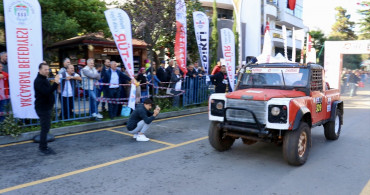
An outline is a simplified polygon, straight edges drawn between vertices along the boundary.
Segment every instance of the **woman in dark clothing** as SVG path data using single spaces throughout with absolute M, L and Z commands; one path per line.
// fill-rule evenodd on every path
M 139 71 L 137 76 L 137 80 L 141 85 L 140 84 L 141 92 L 141 103 L 142 101 L 142 104 L 147 97 L 145 96 L 148 96 L 148 91 L 147 80 L 145 72 L 145 68 L 143 66 Z

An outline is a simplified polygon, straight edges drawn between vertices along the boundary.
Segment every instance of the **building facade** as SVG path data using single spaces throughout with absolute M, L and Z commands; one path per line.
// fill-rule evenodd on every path
M 293 27 L 297 30 L 306 28 L 304 27 L 302 18 L 303 0 L 296 0 L 296 4 L 294 10 L 287 8 L 288 0 L 216 0 L 219 21 L 218 22 L 218 28 L 220 29 L 224 27 L 231 28 L 234 21 L 233 15 L 233 11 L 237 9 L 237 18 L 240 18 L 238 23 L 239 39 L 241 51 L 241 58 L 238 60 L 245 61 L 247 56 L 259 56 L 262 50 L 264 30 L 268 21 L 273 38 L 273 54 L 284 53 L 282 30 L 282 26 L 285 25 L 287 29 L 287 37 L 288 57 L 291 58 L 292 42 L 292 31 Z M 211 18 L 213 13 L 213 0 L 200 0 L 204 8 L 207 15 Z M 301 45 L 301 41 L 296 40 L 297 53 L 300 52 Z M 218 54 L 222 57 L 220 46 Z M 223 25 L 227 23 L 229 25 Z

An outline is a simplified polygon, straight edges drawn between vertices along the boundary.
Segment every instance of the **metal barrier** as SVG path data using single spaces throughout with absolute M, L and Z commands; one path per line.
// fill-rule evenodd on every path
M 52 114 L 52 123 L 55 123 L 63 121 L 72 121 L 90 118 L 93 116 L 94 112 L 98 114 L 102 109 L 97 106 L 104 103 L 102 102 L 119 104 L 121 105 L 128 101 L 128 98 L 121 97 L 119 98 L 110 98 L 102 97 L 103 92 L 102 87 L 110 84 L 103 84 L 99 83 L 95 80 L 92 82 L 88 82 L 87 78 L 82 78 L 82 81 L 67 81 L 62 78 L 58 90 L 54 91 L 55 102 Z M 182 95 L 182 107 L 201 104 L 207 101 L 210 94 L 209 87 L 205 76 L 199 77 L 192 78 L 186 77 L 182 85 L 183 92 L 179 93 L 179 99 Z M 39 125 L 39 119 L 16 119 L 23 127 Z M 154 94 L 154 97 L 159 98 L 167 98 L 172 95 L 164 95 Z M 167 87 L 158 87 L 160 90 L 165 91 Z M 124 84 L 120 84 L 123 91 Z M 150 95 L 141 98 L 152 97 Z
M 200 104 L 206 101 L 208 101 L 208 98 L 210 94 L 208 89 L 208 85 L 209 85 L 206 80 L 206 76 L 201 76 L 203 77 L 196 77 L 192 78 L 190 77 L 186 77 L 184 82 L 184 86 L 185 93 L 183 97 L 183 106 L 196 105 Z

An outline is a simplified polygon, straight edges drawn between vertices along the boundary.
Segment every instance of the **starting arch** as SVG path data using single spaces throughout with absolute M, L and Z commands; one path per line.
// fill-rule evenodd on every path
M 343 54 L 370 54 L 370 40 L 359 40 L 355 41 L 326 41 L 325 44 L 324 68 L 325 70 L 325 79 L 329 84 L 331 88 L 340 89 L 340 79 L 343 66 Z

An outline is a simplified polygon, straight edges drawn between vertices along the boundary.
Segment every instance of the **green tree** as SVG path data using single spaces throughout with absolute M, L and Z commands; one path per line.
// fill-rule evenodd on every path
M 321 30 L 313 30 L 308 33 L 310 34 L 312 38 L 312 42 L 313 46 L 316 50 L 319 65 L 320 64 L 324 64 L 324 44 L 327 39 L 324 34 Z
M 124 4 L 122 8 L 128 13 L 132 22 L 133 35 L 137 38 L 142 39 L 148 44 L 148 58 L 154 60 L 158 65 L 159 57 L 156 52 L 164 49 L 168 49 L 168 57 L 174 57 L 174 43 L 176 32 L 176 22 L 175 12 L 176 0 L 163 1 L 151 0 L 144 1 L 138 0 L 132 0 Z M 187 0 L 185 1 L 187 8 L 187 50 L 190 61 L 196 61 L 199 57 L 197 44 L 196 42 L 192 14 L 193 11 L 204 11 L 198 0 Z
M 97 32 L 103 30 L 108 36 L 110 33 L 105 19 L 104 12 L 106 9 L 106 4 L 104 1 L 96 0 L 86 0 L 82 1 L 78 0 L 39 0 L 41 8 L 42 13 L 42 21 L 43 39 L 44 51 L 49 46 L 58 41 L 70 38 L 79 35 L 92 32 Z M 4 15 L 3 10 L 3 0 L 1 0 L 1 15 Z M 0 24 L 3 29 L 4 25 Z
M 337 12 L 336 17 L 336 21 L 333 25 L 332 27 L 332 31 L 329 36 L 329 40 L 355 40 L 358 38 L 353 30 L 355 23 L 352 21 L 350 21 L 350 17 L 351 17 L 348 13 L 347 15 L 347 10 L 342 7 L 336 7 L 335 9 Z
M 211 41 L 210 52 L 211 56 L 210 60 L 211 66 L 211 71 L 217 62 L 217 55 L 219 38 L 218 37 L 218 30 L 217 26 L 218 18 L 217 7 L 216 0 L 214 0 L 213 4 L 213 8 L 212 25 Z
M 360 25 L 360 32 L 359 39 L 370 39 L 370 13 L 369 9 L 362 9 L 358 10 L 358 13 L 362 15 L 363 17 L 358 24 Z M 370 1 L 364 1 L 360 4 L 366 5 L 370 5 Z M 368 6 L 364 7 L 367 8 L 368 8 Z
M 233 17 L 234 21 L 233 26 L 233 31 L 235 39 L 235 67 L 238 67 L 239 63 L 239 34 L 237 30 L 237 23 L 240 21 L 237 21 L 235 9 L 233 12 Z

